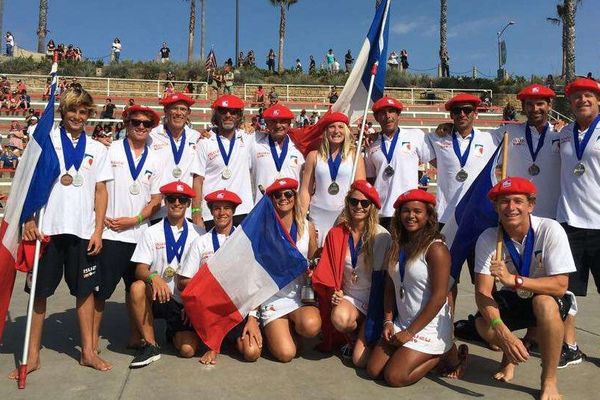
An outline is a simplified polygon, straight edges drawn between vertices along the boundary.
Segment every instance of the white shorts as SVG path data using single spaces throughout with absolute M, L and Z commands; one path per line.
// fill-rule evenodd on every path
M 299 308 L 303 305 L 300 299 L 300 296 L 296 296 L 295 298 L 289 298 L 287 297 L 278 299 L 269 303 L 265 304 L 261 308 L 261 322 L 263 327 L 267 325 L 267 324 L 292 312 Z
M 404 344 L 403 346 L 419 352 L 432 355 L 439 355 L 444 354 L 452 348 L 453 341 L 452 337 L 446 338 L 447 339 L 441 338 L 436 329 L 434 331 L 427 326 L 415 335 L 412 340 Z M 394 320 L 394 334 L 404 330 L 398 326 L 398 321 Z
M 367 315 L 368 307 L 368 299 L 358 299 L 346 294 L 343 298 L 349 302 L 356 308 L 365 316 Z

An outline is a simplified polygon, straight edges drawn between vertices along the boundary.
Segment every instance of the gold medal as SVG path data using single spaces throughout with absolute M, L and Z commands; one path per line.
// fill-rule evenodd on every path
M 173 278 L 177 270 L 170 266 L 169 266 L 164 270 L 163 275 L 165 278 L 169 279 Z
M 67 186 L 71 185 L 73 181 L 73 177 L 67 173 L 66 173 L 60 177 L 60 183 L 65 186 Z

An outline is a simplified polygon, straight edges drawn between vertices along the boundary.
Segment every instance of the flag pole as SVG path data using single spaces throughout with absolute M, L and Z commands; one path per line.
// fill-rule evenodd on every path
M 358 142 L 354 157 L 353 164 L 352 172 L 350 182 L 354 181 L 356 173 L 358 161 L 361 154 L 362 145 L 363 141 L 367 115 L 370 102 L 375 79 L 377 73 L 379 61 L 375 61 L 373 65 L 371 70 L 371 74 L 368 91 L 367 100 L 365 106 L 362 120 L 360 130 Z
M 502 156 L 501 179 L 505 179 L 507 177 L 508 159 L 508 133 L 506 130 L 503 135 L 503 139 L 502 144 L 503 145 L 502 152 L 503 152 Z M 501 223 L 499 221 L 497 233 L 496 248 L 496 261 L 502 261 L 503 243 L 503 231 Z M 495 281 L 498 282 L 499 278 L 495 276 Z

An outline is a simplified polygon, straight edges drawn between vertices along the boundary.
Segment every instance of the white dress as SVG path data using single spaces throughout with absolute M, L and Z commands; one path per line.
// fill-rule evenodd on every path
M 431 286 L 426 258 L 428 247 L 417 258 L 407 262 L 404 279 L 404 298 L 400 299 L 400 289 L 401 285 L 398 262 L 388 272 L 394 284 L 396 303 L 398 314 L 394 321 L 394 332 L 396 333 L 407 328 L 421 312 L 431 297 Z M 412 340 L 404 344 L 405 347 L 427 354 L 437 355 L 446 353 L 451 347 L 453 343 L 453 328 L 449 305 L 447 299 L 439 312 L 421 331 L 417 332 Z M 431 243 L 440 242 L 442 240 L 435 240 Z

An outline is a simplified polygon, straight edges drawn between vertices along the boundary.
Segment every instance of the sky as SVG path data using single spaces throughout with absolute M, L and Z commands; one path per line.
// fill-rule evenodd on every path
M 448 0 L 448 43 L 451 73 L 467 75 L 475 65 L 482 76 L 495 76 L 498 65 L 497 34 L 509 20 L 516 22 L 504 32 L 508 53 L 506 68 L 510 74 L 522 76 L 556 74 L 561 73 L 561 27 L 547 22 L 546 18 L 555 16 L 557 0 Z M 187 36 L 189 16 L 189 2 L 185 0 L 50 0 L 47 38 L 81 47 L 85 57 L 108 60 L 112 41 L 116 35 L 122 43 L 121 59 L 144 60 L 155 59 L 164 40 L 172 50 L 171 60 L 187 61 Z M 329 47 L 333 49 L 341 64 L 348 48 L 357 55 L 371 23 L 374 11 L 374 0 L 300 0 L 288 10 L 284 55 L 284 64 L 290 68 L 299 57 L 306 68 L 310 54 L 320 63 Z M 403 48 L 408 51 L 410 67 L 413 71 L 433 74 L 439 61 L 439 0 L 391 0 L 389 48 L 398 52 Z M 279 10 L 267 0 L 240 0 L 240 51 L 255 50 L 257 65 L 264 67 L 268 48 L 278 49 Z M 576 23 L 576 73 L 582 75 L 590 72 L 600 77 L 600 37 L 597 26 L 600 16 L 599 0 L 583 0 L 578 9 Z M 213 46 L 220 64 L 235 54 L 235 0 L 205 0 L 206 16 L 206 52 Z M 34 50 L 37 46 L 38 0 L 4 0 L 3 29 L 13 32 L 18 46 Z M 199 0 L 194 51 L 195 58 L 200 58 L 200 25 Z

